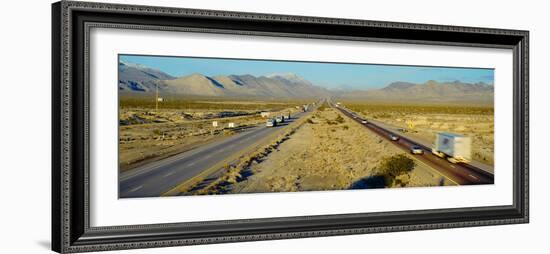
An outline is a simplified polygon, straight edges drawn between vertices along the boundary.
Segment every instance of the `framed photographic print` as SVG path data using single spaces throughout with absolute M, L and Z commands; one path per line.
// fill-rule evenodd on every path
M 528 223 L 528 31 L 326 18 L 63 1 L 52 5 L 52 116 L 52 249 L 62 253 L 354 234 L 521 223 Z

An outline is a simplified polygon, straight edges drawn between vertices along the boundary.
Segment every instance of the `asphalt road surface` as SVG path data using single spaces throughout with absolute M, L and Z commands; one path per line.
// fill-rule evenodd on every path
M 158 197 L 183 182 L 195 176 L 228 157 L 254 144 L 263 137 L 277 131 L 282 131 L 287 125 L 308 113 L 309 112 L 301 112 L 296 114 L 289 120 L 282 124 L 275 127 L 267 127 L 263 124 L 232 136 L 194 149 L 177 155 L 147 164 L 123 173 L 119 175 L 119 198 L 125 198 L 148 197 Z
M 463 163 L 454 164 L 431 153 L 431 148 L 413 141 L 402 135 L 389 130 L 362 118 L 353 111 L 341 107 L 337 107 L 331 103 L 329 103 L 331 107 L 338 109 L 345 115 L 357 122 L 361 124 L 368 129 L 388 140 L 398 147 L 410 153 L 411 146 L 418 146 L 422 149 L 424 153 L 419 155 L 414 155 L 416 159 L 426 164 L 439 172 L 449 180 L 457 184 L 462 185 L 489 184 L 494 184 L 494 175 L 469 164 Z M 396 141 L 392 141 L 389 135 L 394 135 L 400 138 Z M 363 123 L 363 121 L 367 121 L 367 123 Z

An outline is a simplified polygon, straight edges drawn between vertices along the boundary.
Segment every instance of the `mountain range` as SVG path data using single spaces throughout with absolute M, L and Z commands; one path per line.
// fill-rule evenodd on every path
M 405 82 L 395 82 L 390 84 L 385 87 L 380 89 L 357 91 L 348 91 L 340 92 L 335 96 L 345 99 L 356 99 L 378 101 L 421 102 L 440 103 L 479 103 L 486 104 L 493 103 L 494 95 L 494 86 L 483 82 L 471 84 L 458 81 L 448 82 L 438 82 L 431 80 L 421 84 L 417 84 Z
M 119 90 L 138 92 L 154 92 L 158 84 L 159 93 L 200 96 L 251 97 L 300 98 L 321 97 L 328 96 L 329 92 L 327 89 L 314 85 L 308 81 L 292 73 L 275 74 L 257 77 L 250 75 L 220 75 L 211 77 L 196 73 L 181 77 L 173 77 L 163 72 L 140 65 L 131 64 L 120 62 L 119 67 Z
M 281 98 L 307 98 L 332 97 L 343 99 L 355 99 L 381 101 L 435 102 L 476 103 L 493 103 L 494 85 L 482 83 L 444 82 L 429 81 L 425 83 L 419 84 L 404 82 L 394 82 L 381 89 L 363 90 L 342 89 L 338 90 L 330 90 L 313 84 L 309 81 L 293 73 L 272 74 L 264 76 L 242 75 L 229 75 L 207 76 L 197 73 L 180 77 L 174 77 L 159 70 L 136 64 L 119 62 L 119 90 L 131 93 L 142 93 L 155 92 L 158 86 L 159 93 L 181 95 L 217 97 L 238 97 L 245 98 L 258 97 Z
M 171 80 L 176 78 L 159 70 L 147 67 L 142 65 L 129 63 L 120 62 L 118 67 L 119 71 L 119 90 L 127 90 L 131 91 L 144 92 L 155 91 L 155 85 L 157 81 L 164 80 Z

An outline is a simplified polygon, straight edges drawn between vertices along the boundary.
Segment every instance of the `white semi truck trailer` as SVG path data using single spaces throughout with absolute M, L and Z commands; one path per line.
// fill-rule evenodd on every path
M 442 132 L 436 134 L 435 144 L 432 149 L 432 153 L 442 158 L 446 158 L 449 162 L 454 163 L 466 163 L 470 162 L 471 156 L 471 138 L 460 134 L 446 133 Z

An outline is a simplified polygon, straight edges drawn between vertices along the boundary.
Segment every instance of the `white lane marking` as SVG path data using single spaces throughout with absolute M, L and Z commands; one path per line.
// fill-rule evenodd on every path
M 174 171 L 169 173 L 168 173 L 163 176 L 166 177 L 167 177 L 172 175 L 176 172 Z
M 461 185 L 459 184 L 443 173 L 431 166 L 426 163 L 415 157 L 412 157 L 418 162 L 419 162 L 428 168 L 428 170 L 430 170 L 435 173 L 442 176 L 453 183 L 457 185 Z
M 187 166 L 191 166 L 196 164 L 196 161 L 194 161 L 192 162 L 187 164 Z
M 140 185 L 140 186 L 134 188 L 129 191 L 130 192 L 134 192 L 144 187 L 142 186 L 144 185 Z
M 218 146 L 221 143 L 227 142 L 229 139 L 221 139 L 223 140 L 209 142 L 203 146 L 198 147 L 189 151 L 183 152 L 174 156 L 168 157 L 153 163 L 151 166 L 144 167 L 136 169 L 133 173 L 125 175 L 121 175 L 120 178 L 121 182 L 137 176 L 154 170 L 164 166 L 178 161 L 185 158 L 193 156 L 198 153 L 210 147 Z M 244 132 L 243 131 L 243 135 L 247 133 L 248 131 Z
M 469 173 L 470 178 L 471 176 L 472 178 L 477 180 L 478 178 L 470 174 Z

